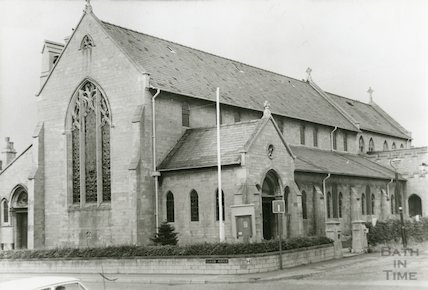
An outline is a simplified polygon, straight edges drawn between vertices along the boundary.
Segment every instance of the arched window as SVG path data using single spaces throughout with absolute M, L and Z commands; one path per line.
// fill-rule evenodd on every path
M 318 127 L 314 127 L 313 130 L 313 145 L 314 147 L 318 147 Z
M 302 213 L 303 219 L 307 219 L 307 196 L 305 191 L 302 191 L 302 200 L 301 198 L 302 204 Z
M 300 127 L 300 143 L 301 145 L 305 145 L 305 127 L 306 126 L 302 125 Z
M 285 212 L 286 214 L 290 212 L 289 207 L 289 194 L 290 190 L 288 186 L 287 185 L 284 189 L 284 197 L 283 195 L 285 206 Z
M 408 199 L 409 211 L 409 216 L 412 217 L 417 215 L 422 216 L 422 201 L 420 197 L 416 194 L 412 194 Z
M 332 193 L 328 192 L 327 197 L 327 217 L 330 218 L 331 216 L 331 201 L 332 199 L 331 194 Z
M 90 35 L 85 35 L 82 40 L 81 43 L 80 49 L 84 50 L 85 49 L 89 49 L 95 46 L 92 38 Z
M 365 147 L 364 140 L 362 136 L 360 136 L 359 141 L 359 151 L 360 153 L 364 153 L 365 151 Z
M 392 150 L 396 150 L 396 145 L 394 141 L 392 144 Z
M 385 140 L 383 144 L 383 151 L 388 151 L 389 149 L 387 141 Z
M 369 142 L 369 146 L 368 150 L 369 152 L 373 152 L 375 149 L 374 142 L 372 138 L 370 138 Z
M 173 193 L 169 191 L 166 196 L 166 210 L 167 222 L 173 222 L 175 221 L 174 214 L 174 198 Z
M 365 215 L 366 213 L 366 198 L 364 192 L 361 197 L 361 211 L 362 215 Z
M 86 202 L 107 202 L 111 200 L 110 151 L 110 139 L 111 115 L 107 100 L 102 91 L 92 82 L 86 81 L 77 91 L 75 95 L 73 96 L 69 113 L 69 125 L 71 129 L 71 152 L 72 190 L 73 188 L 72 199 L 73 203 L 80 203 L 82 198 Z M 84 164 L 83 168 L 80 163 Z
M 390 204 L 391 210 L 390 208 L 391 214 L 395 214 L 395 198 L 394 194 L 392 194 L 390 200 Z
M 338 204 L 339 204 L 338 208 L 339 212 L 339 218 L 342 218 L 342 214 L 343 200 L 343 196 L 341 192 L 339 194 Z
M 367 215 L 371 214 L 372 209 L 371 208 L 371 192 L 369 184 L 368 186 L 367 184 L 365 192 L 366 204 L 366 213 Z
M 9 223 L 9 208 L 8 201 L 5 199 L 4 198 L 1 204 L 2 216 L 2 224 L 6 224 Z
M 404 145 L 402 143 L 400 146 L 400 149 L 404 149 Z
M 375 213 L 375 196 L 373 193 L 371 196 L 371 214 L 374 215 Z
M 338 216 L 338 197 L 337 188 L 337 184 L 333 184 L 332 187 L 332 206 L 333 212 L 332 216 L 333 218 L 337 218 Z
M 190 127 L 190 107 L 188 103 L 187 102 L 183 102 L 185 103 L 182 103 L 182 126 L 189 127 Z
M 241 122 L 241 112 L 239 111 L 234 111 L 233 116 L 234 114 L 234 122 Z
M 199 221 L 199 209 L 198 194 L 195 190 L 191 190 L 193 191 L 190 194 L 190 201 L 191 217 L 191 221 Z
M 218 188 L 216 191 L 216 220 L 219 221 L 219 204 L 218 199 L 219 201 Z M 224 193 L 222 189 L 222 194 L 221 198 L 222 202 L 222 216 L 223 222 L 225 219 L 225 210 L 224 197 Z
M 345 131 L 343 134 L 343 143 L 344 151 L 348 151 L 348 139 L 347 134 Z

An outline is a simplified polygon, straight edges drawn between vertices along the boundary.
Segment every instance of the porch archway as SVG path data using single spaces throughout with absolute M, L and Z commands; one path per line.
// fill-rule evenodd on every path
M 410 217 L 412 217 L 418 215 L 422 216 L 422 202 L 420 197 L 416 194 L 412 194 L 409 198 L 408 200 L 409 212 Z
M 14 247 L 17 249 L 24 249 L 28 248 L 28 195 L 27 191 L 23 186 L 19 185 L 13 191 L 11 199 L 11 210 L 13 227 L 15 228 L 14 235 Z
M 263 181 L 262 188 L 262 205 L 263 227 L 263 239 L 268 240 L 275 238 L 277 234 L 277 220 L 275 215 L 272 210 L 272 201 L 277 197 L 275 196 L 281 195 L 281 189 L 279 177 L 277 173 L 273 170 L 267 171 L 267 173 Z

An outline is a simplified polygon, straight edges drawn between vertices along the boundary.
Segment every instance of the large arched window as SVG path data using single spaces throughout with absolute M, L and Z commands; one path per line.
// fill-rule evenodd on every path
M 339 193 L 338 206 L 339 218 L 342 218 L 342 212 L 343 208 L 342 210 L 343 204 L 343 194 L 341 192 Z
M 371 196 L 371 214 L 374 215 L 375 213 L 375 196 L 373 193 Z
M 302 213 L 303 219 L 307 219 L 307 196 L 305 191 L 302 191 L 302 199 L 301 197 L 302 205 Z
M 2 216 L 1 224 L 8 224 L 9 222 L 9 205 L 7 200 L 5 199 L 3 199 L 1 203 L 1 218 Z
M 195 190 L 191 190 L 193 191 L 190 194 L 190 206 L 191 214 L 190 212 L 191 217 L 191 221 L 199 221 L 199 207 L 198 194 Z
M 388 151 L 389 149 L 389 147 L 387 141 L 385 140 L 383 144 L 383 151 Z
M 111 115 L 107 100 L 100 88 L 90 81 L 86 81 L 76 92 L 70 104 L 69 116 L 71 132 L 71 155 L 72 189 L 72 199 L 73 203 L 107 202 L 111 200 L 110 151 L 110 137 Z
M 331 201 L 332 199 L 331 194 L 332 193 L 328 192 L 327 197 L 327 217 L 330 218 L 331 216 Z
M 375 151 L 375 147 L 374 142 L 372 138 L 370 138 L 369 142 L 369 146 L 368 151 L 371 152 Z
M 364 140 L 362 136 L 360 136 L 359 141 L 359 151 L 360 153 L 364 153 L 365 151 L 365 147 Z
M 395 198 L 394 194 L 392 194 L 390 200 L 390 206 L 391 208 L 390 207 L 391 214 L 395 214 Z
M 366 213 L 366 197 L 364 193 L 363 193 L 361 197 L 361 211 L 362 215 L 365 215 Z
M 219 201 L 218 188 L 216 191 L 216 220 L 219 221 L 219 204 L 218 199 Z M 223 222 L 225 219 L 225 210 L 224 197 L 224 193 L 222 189 L 222 194 L 221 198 L 222 204 L 222 216 Z
M 169 191 L 166 196 L 166 212 L 167 222 L 173 222 L 175 221 L 174 212 L 174 196 L 172 192 L 170 191 Z

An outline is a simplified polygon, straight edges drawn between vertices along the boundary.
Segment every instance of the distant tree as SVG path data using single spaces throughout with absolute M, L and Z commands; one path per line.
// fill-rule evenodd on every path
M 158 233 L 157 233 L 150 239 L 157 245 L 177 245 L 178 241 L 177 233 L 175 232 L 175 228 L 169 224 L 165 221 L 163 222 L 162 222 L 158 229 Z

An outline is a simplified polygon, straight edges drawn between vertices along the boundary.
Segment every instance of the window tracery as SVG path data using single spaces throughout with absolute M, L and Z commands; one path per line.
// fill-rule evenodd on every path
M 110 137 L 111 115 L 108 107 L 106 98 L 98 87 L 88 80 L 76 93 L 71 111 L 71 139 L 72 203 L 81 203 L 83 197 L 85 202 L 89 203 L 94 202 L 111 201 L 110 160 Z
M 84 49 L 88 49 L 93 47 L 95 46 L 93 40 L 89 35 L 85 35 L 83 38 L 81 43 L 81 47 L 80 48 L 84 50 Z

